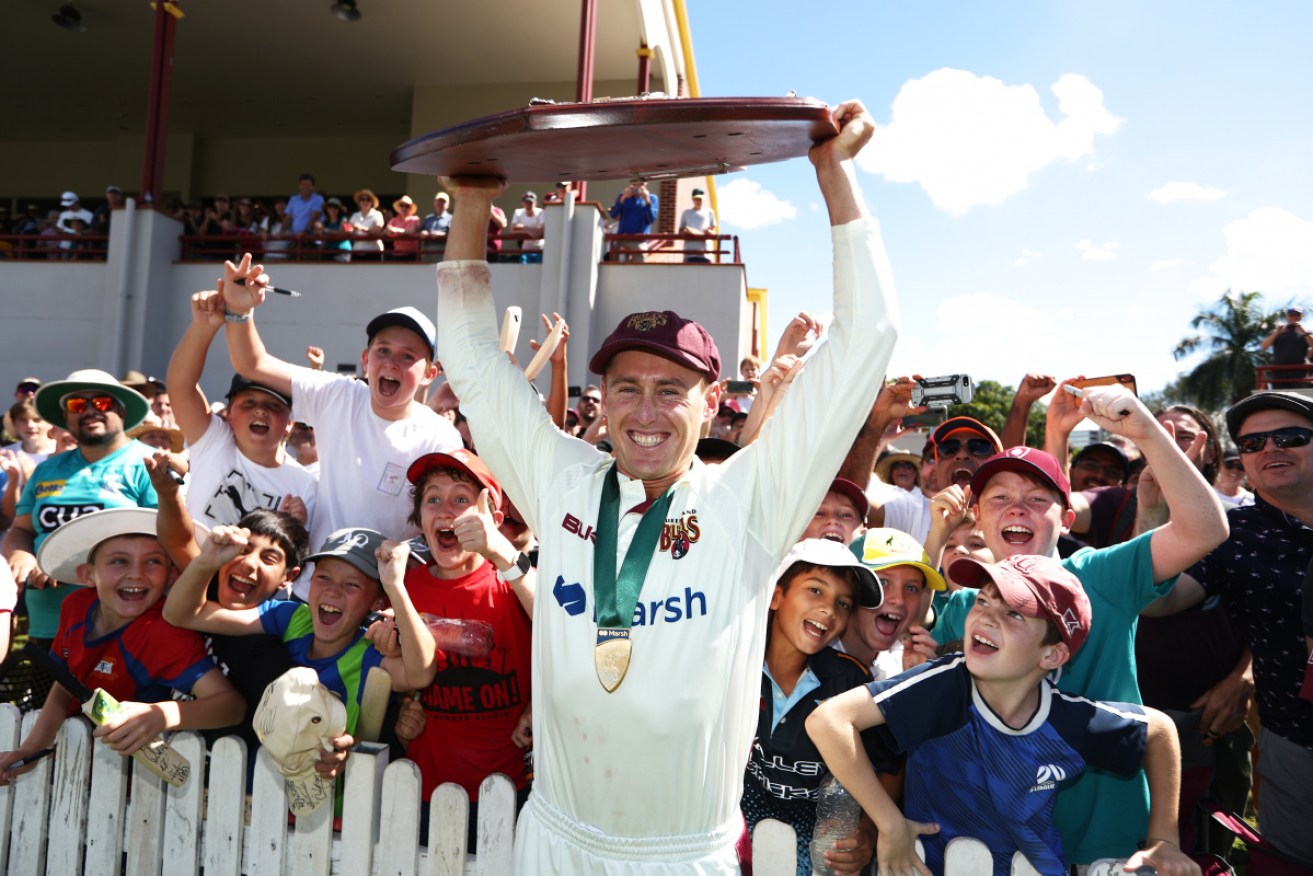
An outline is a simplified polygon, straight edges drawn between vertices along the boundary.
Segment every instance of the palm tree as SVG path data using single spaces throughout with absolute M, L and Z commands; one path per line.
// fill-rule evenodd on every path
M 1259 352 L 1259 343 L 1277 325 L 1277 314 L 1270 313 L 1265 306 L 1261 292 L 1241 292 L 1237 294 L 1229 290 L 1210 309 L 1200 309 L 1189 324 L 1197 334 L 1183 339 L 1172 353 L 1178 361 L 1201 349 L 1208 351 L 1207 357 L 1190 371 L 1184 373 L 1173 387 L 1190 402 L 1205 410 L 1217 410 L 1230 405 L 1252 392 L 1255 385 L 1255 364 L 1266 359 L 1266 354 Z

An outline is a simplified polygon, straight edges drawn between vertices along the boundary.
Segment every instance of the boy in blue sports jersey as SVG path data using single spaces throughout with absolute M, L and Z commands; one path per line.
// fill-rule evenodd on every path
M 795 545 L 779 566 L 770 605 L 770 620 L 761 685 L 762 694 L 755 737 L 745 775 L 741 808 L 750 832 L 762 819 L 776 819 L 793 826 L 797 840 L 798 874 L 806 876 L 812 872 L 809 848 L 816 817 L 817 792 L 827 772 L 816 748 L 805 732 L 804 720 L 820 701 L 868 683 L 871 674 L 853 657 L 829 647 L 842 634 L 857 605 L 873 610 L 882 603 L 882 588 L 874 573 L 850 553 L 842 542 L 810 537 Z M 857 836 L 838 841 L 843 845 L 827 853 L 827 861 L 836 873 L 859 873 L 869 862 L 873 849 L 868 823 Z
M 927 663 L 897 677 L 845 693 L 821 705 L 807 721 L 807 729 L 832 772 L 857 799 L 878 827 L 877 854 L 881 873 L 942 873 L 945 844 L 955 836 L 976 837 L 993 851 L 995 876 L 1009 874 L 1013 852 L 1020 851 L 1041 874 L 1063 876 L 1070 866 L 1051 815 L 1059 787 L 1090 766 L 1129 776 L 1144 768 L 1150 789 L 1148 834 L 1142 850 L 1130 855 L 1126 869 L 1152 865 L 1159 874 L 1199 874 L 1198 866 L 1178 849 L 1177 813 L 1179 748 L 1173 724 L 1161 713 L 1141 706 L 1095 702 L 1059 692 L 1045 676 L 1063 666 L 1088 636 L 1092 609 L 1078 580 L 1055 559 L 1019 554 L 994 565 L 967 558 L 957 560 L 949 570 L 956 581 L 982 589 L 966 620 L 965 652 Z M 877 726 L 894 750 L 908 753 L 904 809 L 901 813 L 877 780 L 862 750 L 858 732 Z M 927 861 L 920 862 L 913 848 L 918 834 L 923 836 Z
M 403 581 L 409 550 L 404 544 L 386 540 L 378 532 L 363 528 L 343 529 L 330 535 L 319 551 L 306 559 L 316 564 L 310 581 L 309 604 L 273 599 L 252 608 L 228 609 L 206 599 L 206 588 L 218 570 L 245 550 L 252 535 L 245 528 L 220 525 L 211 532 L 199 555 L 182 573 L 166 598 L 164 617 L 177 626 L 206 633 L 232 636 L 266 634 L 280 637 L 296 665 L 313 667 L 323 684 L 340 697 L 347 709 L 347 736 L 354 733 L 367 671 L 378 665 L 390 673 L 393 691 L 414 691 L 431 683 L 436 667 L 434 641 L 408 596 Z M 381 609 L 390 599 L 402 648 L 401 657 L 385 657 L 366 639 L 362 624 L 371 612 Z M 337 748 L 350 747 L 350 740 Z
M 123 711 L 93 733 L 120 754 L 129 756 L 167 730 L 208 729 L 227 726 L 241 720 L 245 708 L 241 697 L 206 653 L 202 640 L 194 633 L 173 627 L 161 617 L 161 600 L 177 569 L 155 534 L 157 513 L 154 509 L 116 508 L 85 514 L 61 526 L 46 538 L 37 556 L 43 572 L 62 582 L 81 582 L 62 603 L 59 629 L 51 648 L 52 656 L 89 688 L 101 688 L 120 702 Z M 80 712 L 74 696 L 55 682 L 26 738 L 16 750 L 0 754 L 0 784 L 5 784 L 28 766 L 12 772 L 10 765 L 21 758 L 34 762 L 37 754 L 51 745 L 65 719 Z M 194 695 L 190 700 L 173 700 L 174 690 Z

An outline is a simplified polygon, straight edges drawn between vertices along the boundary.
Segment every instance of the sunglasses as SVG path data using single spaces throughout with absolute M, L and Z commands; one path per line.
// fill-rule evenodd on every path
M 1237 471 L 1243 470 L 1243 463 L 1238 460 L 1225 460 L 1222 464 L 1225 469 Z
M 581 402 L 590 402 L 596 404 L 600 404 L 600 397 L 585 396 L 580 399 Z
M 114 396 L 106 394 L 98 394 L 89 397 L 77 395 L 71 395 L 63 397 L 60 403 L 65 412 L 69 414 L 80 415 L 86 412 L 89 406 L 102 413 L 107 413 L 114 410 L 119 406 L 119 402 Z
M 1287 449 L 1308 446 L 1313 438 L 1313 429 L 1295 426 L 1291 426 L 1265 432 L 1259 432 L 1238 436 L 1235 441 L 1239 452 L 1243 454 L 1257 453 L 1265 448 L 1270 437 L 1278 449 Z
M 965 443 L 969 455 L 985 458 L 993 455 L 999 451 L 991 440 L 981 437 L 967 439 Z M 963 443 L 961 439 L 951 438 L 942 440 L 936 445 L 937 452 L 940 457 L 947 456 L 955 456 L 962 447 Z

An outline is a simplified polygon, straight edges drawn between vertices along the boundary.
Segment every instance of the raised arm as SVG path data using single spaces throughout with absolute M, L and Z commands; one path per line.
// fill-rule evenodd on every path
M 381 665 L 391 674 L 393 691 L 411 691 L 426 687 L 432 682 L 436 672 L 436 646 L 432 635 L 414 607 L 404 583 L 405 572 L 409 549 L 406 544 L 388 540 L 375 551 L 382 585 L 391 603 L 401 647 L 401 657 L 384 658 Z
M 1030 411 L 1038 400 L 1055 388 L 1056 379 L 1048 374 L 1027 373 L 1019 384 L 1000 436 L 1003 447 L 1025 446 Z
M 256 328 L 253 318 L 254 309 L 264 302 L 268 277 L 264 274 L 262 265 L 253 263 L 248 252 L 237 265 L 225 261 L 225 278 L 217 284 L 224 303 L 224 312 L 227 323 L 226 333 L 230 355 L 234 369 L 248 379 L 265 385 L 287 395 L 291 395 L 293 369 L 297 367 L 268 353 Z M 244 285 L 236 284 L 239 279 L 244 281 Z
M 1169 718 L 1157 710 L 1144 708 L 1149 720 L 1147 746 L 1143 764 L 1149 788 L 1150 804 L 1145 848 L 1130 857 L 1124 867 L 1133 873 L 1138 867 L 1153 866 L 1160 876 L 1199 876 L 1200 867 L 1179 849 L 1178 805 L 1180 789 L 1180 749 L 1175 727 Z
M 165 620 L 177 627 L 220 635 L 250 635 L 264 632 L 257 609 L 229 610 L 205 598 L 210 581 L 223 565 L 240 555 L 249 543 L 250 531 L 239 527 L 222 525 L 214 527 L 202 547 L 201 552 L 182 572 L 169 590 L 162 610 Z
M 209 426 L 211 415 L 207 400 L 199 385 L 209 348 L 215 336 L 224 325 L 224 297 L 216 290 L 197 292 L 191 299 L 192 320 L 174 351 L 168 366 L 167 383 L 176 421 L 188 443 L 193 444 L 200 440 Z
M 1148 465 L 1152 467 L 1170 511 L 1170 520 L 1151 534 L 1154 581 L 1161 582 L 1176 577 L 1228 538 L 1229 528 L 1218 498 L 1197 468 L 1179 448 L 1172 437 L 1133 394 L 1120 387 L 1087 387 L 1079 410 L 1105 430 L 1128 437 L 1140 448 Z

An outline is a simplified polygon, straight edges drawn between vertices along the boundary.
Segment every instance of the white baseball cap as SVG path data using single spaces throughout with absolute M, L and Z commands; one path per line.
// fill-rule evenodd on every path
M 294 667 L 268 685 L 254 713 L 253 729 L 285 780 L 289 811 L 298 816 L 311 814 L 333 797 L 333 780 L 324 778 L 315 769 L 321 750 L 332 750 L 331 740 L 344 734 L 347 726 L 347 710 L 341 700 L 319 681 L 316 671 L 308 667 Z

